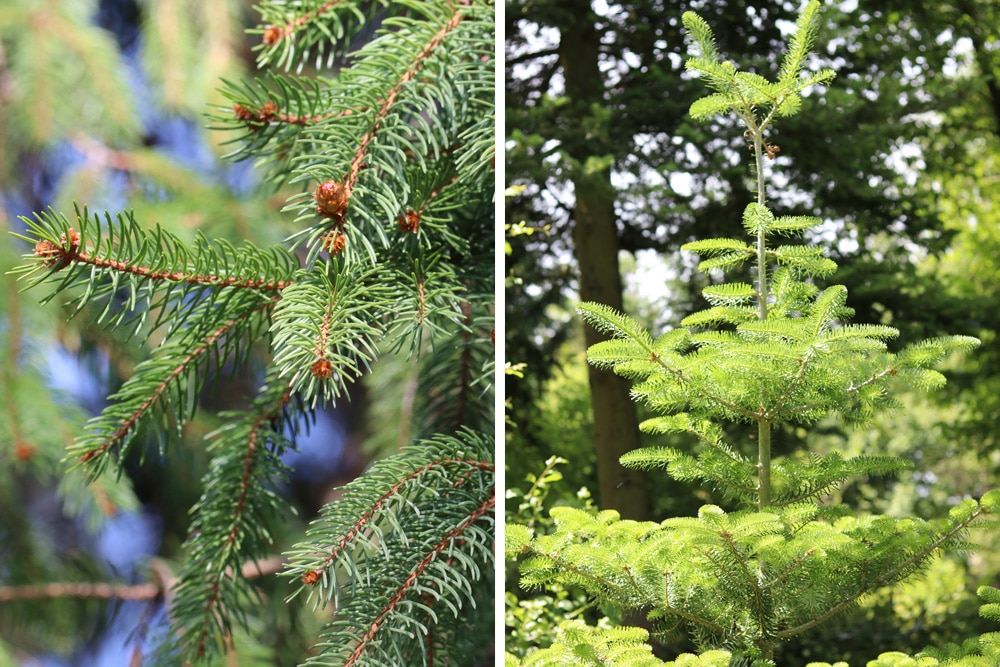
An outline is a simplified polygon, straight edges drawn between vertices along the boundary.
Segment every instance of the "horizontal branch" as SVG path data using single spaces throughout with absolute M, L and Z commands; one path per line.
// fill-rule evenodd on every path
M 80 234 L 71 228 L 65 236 L 69 241 L 65 247 L 47 240 L 40 241 L 35 245 L 34 256 L 45 258 L 45 264 L 60 269 L 74 262 L 123 273 L 127 273 L 151 280 L 179 282 L 219 287 L 249 288 L 267 291 L 280 291 L 295 282 L 290 280 L 266 281 L 258 279 L 241 279 L 233 276 L 225 277 L 212 274 L 208 275 L 189 274 L 179 271 L 157 271 L 150 268 L 117 260 L 92 256 L 80 250 Z
M 776 639 L 787 639 L 821 624 L 840 613 L 863 596 L 878 588 L 888 585 L 901 573 L 912 567 L 935 551 L 940 548 L 949 540 L 968 528 L 976 518 L 987 512 L 980 506 L 975 512 L 943 534 L 924 548 L 913 554 L 903 562 L 879 575 L 869 586 L 850 595 L 821 615 L 797 626 L 775 633 Z
M 24 600 L 79 598 L 136 600 L 150 600 L 161 596 L 163 592 L 160 586 L 154 583 L 131 585 L 113 584 L 101 582 L 96 583 L 78 582 L 52 582 L 44 584 L 13 586 L 0 588 L 0 603 Z
M 171 575 L 163 579 L 154 575 L 155 582 L 130 585 L 101 582 L 53 582 L 41 584 L 0 587 L 0 603 L 28 600 L 80 598 L 94 599 L 151 600 L 161 597 L 173 586 L 177 579 Z M 240 568 L 243 579 L 252 580 L 277 573 L 284 566 L 284 560 L 277 555 L 263 560 L 247 562 Z

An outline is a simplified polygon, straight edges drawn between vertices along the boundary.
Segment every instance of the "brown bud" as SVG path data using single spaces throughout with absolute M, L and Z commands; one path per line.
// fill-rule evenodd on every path
M 301 579 L 305 584 L 310 585 L 314 584 L 318 581 L 320 577 L 319 573 L 315 570 L 310 570 L 302 575 Z
M 328 232 L 323 239 L 323 248 L 333 256 L 339 256 L 346 246 L 346 237 L 340 230 Z
M 67 242 L 67 234 L 70 247 L 68 248 L 69 252 L 75 254 L 79 249 L 81 238 L 80 233 L 70 227 L 66 233 L 61 234 L 61 243 L 65 246 Z
M 349 193 L 343 184 L 332 180 L 328 180 L 317 187 L 314 196 L 317 206 L 316 210 L 319 215 L 341 221 L 346 211 L 349 198 Z
M 313 376 L 322 379 L 330 378 L 332 374 L 332 363 L 326 358 L 318 360 L 312 364 L 310 371 Z
M 255 114 L 251 111 L 242 105 L 237 103 L 234 103 L 232 108 L 237 118 L 244 121 L 250 120 L 255 118 Z
M 412 210 L 407 210 L 405 214 L 398 217 L 399 230 L 404 233 L 417 233 L 421 220 L 421 216 L 419 212 Z
M 61 248 L 50 241 L 46 240 L 41 240 L 36 245 L 34 249 L 34 256 L 39 257 L 46 258 L 43 264 L 46 266 L 55 266 L 60 260 Z
M 282 27 L 272 25 L 267 28 L 263 36 L 263 41 L 266 45 L 271 46 L 275 45 L 279 41 L 281 40 L 284 35 L 284 31 Z
M 277 104 L 273 101 L 268 101 L 261 107 L 260 114 L 261 119 L 268 120 L 273 120 L 276 116 L 278 109 Z
M 64 268 L 78 252 L 80 245 L 81 238 L 79 233 L 71 228 L 60 236 L 61 246 L 47 240 L 42 240 L 37 243 L 34 249 L 34 256 L 44 258 L 43 264 L 48 267 Z

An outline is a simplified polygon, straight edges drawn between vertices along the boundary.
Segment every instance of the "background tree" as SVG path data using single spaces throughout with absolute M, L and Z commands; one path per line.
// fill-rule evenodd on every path
M 31 158 L 40 146 L 57 153 L 68 145 L 102 161 L 62 191 L 86 198 L 86 184 L 117 195 L 97 178 L 109 172 L 124 179 L 135 210 L 119 213 L 41 211 L 21 221 L 29 261 L 16 270 L 25 281 L 7 286 L 3 323 L 10 332 L 3 394 L 12 397 L 0 428 L 12 438 L 3 455 L 18 461 L 3 480 L 6 545 L 0 592 L 4 652 L 16 655 L 82 626 L 108 600 L 146 600 L 130 608 L 132 664 L 153 656 L 168 662 L 230 659 L 269 664 L 359 664 L 486 659 L 492 637 L 492 412 L 491 405 L 493 257 L 493 9 L 489 2 L 359 2 L 262 5 L 259 63 L 303 75 L 270 73 L 249 82 L 224 83 L 216 97 L 213 124 L 233 147 L 231 157 L 258 162 L 264 187 L 235 191 L 141 148 L 143 121 L 167 135 L 171 123 L 157 109 L 204 110 L 191 57 L 233 63 L 218 46 L 231 36 L 224 23 L 198 22 L 221 7 L 159 3 L 146 14 L 142 41 L 118 33 L 127 66 L 139 41 L 150 79 L 162 82 L 163 98 L 129 112 L 130 89 L 97 76 L 104 68 L 126 79 L 109 34 L 86 23 L 93 6 L 69 2 L 41 6 L 25 3 L 4 16 L 2 36 L 13 108 L 26 126 L 43 119 L 24 110 L 33 105 L 59 120 L 38 128 L 32 143 L 4 145 L 9 166 Z M 54 543 L 23 514 L 25 473 L 65 479 L 65 506 L 98 520 L 136 505 L 132 487 L 144 494 L 147 480 L 180 471 L 197 495 L 177 498 L 194 512 L 165 534 L 158 560 L 118 581 Z M 306 535 L 294 516 L 289 478 L 308 470 L 307 427 L 370 375 L 371 411 L 382 419 L 371 440 L 393 455 L 338 492 Z M 28 324 L 68 313 L 77 315 L 61 339 L 89 338 L 124 377 L 98 415 L 81 429 L 46 417 L 66 410 L 43 389 L 48 328 Z M 79 118 L 56 108 L 32 77 L 35 53 L 54 56 L 67 89 L 82 87 Z M 217 386 L 249 392 L 240 405 L 225 405 Z M 52 301 L 40 311 L 15 290 L 34 286 L 28 297 Z M 267 576 L 283 569 L 299 594 L 288 604 L 288 581 Z M 76 37 L 63 35 L 73 18 L 85 26 Z M 279 216 L 267 201 L 286 202 L 289 215 Z M 316 500 L 298 503 L 309 519 Z

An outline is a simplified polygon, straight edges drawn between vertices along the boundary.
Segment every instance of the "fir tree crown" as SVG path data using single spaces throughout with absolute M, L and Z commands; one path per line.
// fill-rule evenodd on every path
M 634 319 L 602 304 L 584 303 L 577 308 L 584 320 L 611 338 L 588 348 L 588 361 L 635 381 L 631 394 L 657 414 L 640 425 L 652 434 L 687 434 L 687 446 L 642 448 L 622 456 L 623 466 L 663 471 L 674 479 L 704 483 L 716 494 L 717 503 L 703 506 L 696 517 L 670 518 L 658 523 L 624 520 L 613 510 L 594 512 L 564 507 L 552 508 L 555 532 L 536 535 L 525 526 L 507 526 L 507 558 L 521 558 L 522 585 L 531 590 L 555 582 L 580 588 L 607 608 L 643 613 L 656 637 L 669 640 L 685 632 L 704 654 L 678 658 L 677 665 L 749 664 L 774 667 L 775 647 L 852 607 L 866 594 L 921 572 L 937 552 L 966 549 L 966 531 L 1000 509 L 1000 491 L 962 502 L 941 520 L 853 515 L 847 507 L 823 502 L 828 493 L 849 477 L 896 474 L 912 464 L 895 457 L 804 452 L 772 459 L 772 435 L 785 425 L 811 425 L 833 414 L 850 424 L 864 424 L 898 405 L 891 392 L 907 387 L 933 390 L 946 380 L 935 367 L 951 355 L 972 350 L 980 341 L 963 335 L 922 340 L 893 353 L 887 344 L 899 334 L 893 327 L 852 323 L 846 287 L 821 283 L 838 268 L 817 245 L 794 241 L 822 223 L 815 217 L 777 215 L 766 202 L 766 164 L 780 149 L 769 140 L 775 121 L 800 111 L 804 89 L 833 80 L 832 70 L 807 71 L 805 62 L 818 31 L 819 2 L 810 2 L 801 13 L 775 81 L 742 70 L 719 54 L 709 25 L 691 11 L 682 18 L 693 45 L 686 69 L 704 80 L 714 92 L 691 105 L 690 113 L 696 120 L 729 113 L 739 121 L 754 162 L 754 197 L 742 214 L 745 238 L 715 238 L 691 242 L 681 249 L 701 255 L 700 269 L 714 277 L 749 264 L 752 281 L 713 282 L 702 293 L 709 307 L 685 318 L 678 327 L 655 336 Z M 641 642 L 624 627 L 607 632 L 566 623 L 553 647 L 533 654 L 521 664 L 555 664 L 559 655 L 600 655 L 612 664 L 629 664 L 618 655 L 645 656 L 635 664 L 663 664 L 641 651 Z M 751 425 L 752 442 L 730 442 L 726 428 L 735 424 Z

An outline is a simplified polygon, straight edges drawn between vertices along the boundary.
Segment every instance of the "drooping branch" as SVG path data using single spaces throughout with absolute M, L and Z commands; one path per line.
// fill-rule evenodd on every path
M 911 555 L 905 561 L 894 567 L 884 571 L 868 586 L 850 595 L 831 607 L 824 613 L 802 624 L 775 633 L 775 639 L 786 639 L 802 633 L 825 622 L 847 609 L 865 594 L 892 583 L 898 579 L 900 575 L 926 559 L 933 553 L 944 547 L 950 540 L 967 530 L 974 521 L 982 515 L 991 513 L 985 508 L 980 506 L 965 519 L 957 524 L 924 547 Z
M 277 401 L 266 410 L 258 413 L 252 421 L 246 443 L 246 453 L 244 457 L 242 475 L 239 488 L 239 494 L 232 514 L 230 530 L 221 551 L 220 559 L 231 560 L 237 556 L 237 546 L 242 542 L 240 527 L 245 518 L 248 497 L 255 484 L 260 483 L 252 478 L 257 461 L 257 453 L 260 442 L 262 431 L 271 427 L 272 422 L 276 420 L 290 400 L 292 391 L 289 385 Z M 209 597 L 205 603 L 204 618 L 209 620 L 216 617 L 216 610 L 221 604 L 221 582 L 226 573 L 215 573 Z M 195 653 L 200 659 L 205 653 L 207 643 L 212 629 L 206 621 L 200 635 Z
M 273 300 L 263 302 L 253 309 L 249 310 L 238 317 L 229 320 L 205 337 L 202 343 L 191 349 L 185 357 L 170 370 L 157 386 L 150 391 L 139 405 L 125 418 L 119 423 L 118 427 L 102 440 L 100 445 L 85 449 L 78 454 L 80 462 L 85 463 L 105 454 L 108 450 L 122 440 L 148 411 L 159 401 L 181 376 L 210 352 L 216 343 L 250 317 L 273 303 Z

